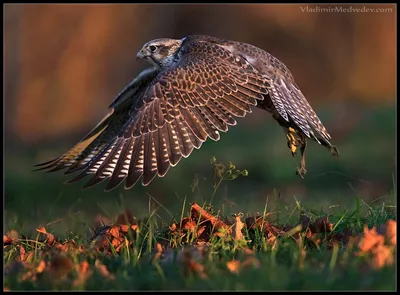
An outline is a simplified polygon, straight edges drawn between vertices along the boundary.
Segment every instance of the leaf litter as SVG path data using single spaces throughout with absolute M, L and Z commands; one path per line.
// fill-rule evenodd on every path
M 214 239 L 222 239 L 239 245 L 240 254 L 226 263 L 227 269 L 234 274 L 239 274 L 247 268 L 260 268 L 261 262 L 256 256 L 257 249 L 251 246 L 254 239 L 261 234 L 264 244 L 274 251 L 279 247 L 280 239 L 288 237 L 296 242 L 300 247 L 299 267 L 301 268 L 308 251 L 325 246 L 328 250 L 338 245 L 345 246 L 351 242 L 357 247 L 354 256 L 369 258 L 369 268 L 378 269 L 394 263 L 396 244 L 396 221 L 390 220 L 377 228 L 365 226 L 361 234 L 353 234 L 349 228 L 345 228 L 340 231 L 333 231 L 335 225 L 330 222 L 328 216 L 323 216 L 313 221 L 309 215 L 301 214 L 297 225 L 289 226 L 272 225 L 266 217 L 270 214 L 246 217 L 243 223 L 243 213 L 234 214 L 231 220 L 226 219 L 195 203 L 190 206 L 189 215 L 173 223 L 163 231 L 164 235 L 154 246 L 152 252 L 152 262 L 161 264 L 176 263 L 182 267 L 183 274 L 187 276 L 198 276 L 203 279 L 208 277 L 204 261 L 210 252 L 211 244 Z M 60 240 L 44 227 L 39 227 L 35 230 L 40 234 L 36 239 L 29 239 L 12 229 L 2 237 L 4 250 L 13 247 L 17 250 L 14 260 L 5 267 L 6 276 L 20 274 L 19 281 L 34 280 L 44 276 L 50 277 L 54 280 L 65 280 L 69 277 L 74 288 L 81 286 L 95 273 L 99 273 L 105 280 L 115 280 L 115 275 L 98 259 L 92 261 L 85 258 L 77 262 L 72 259 L 74 254 L 84 254 L 84 258 L 93 253 L 108 255 L 119 255 L 123 248 L 132 248 L 140 235 L 141 221 L 136 219 L 130 210 L 126 210 L 117 217 L 115 224 L 97 215 L 95 222 L 97 227 L 87 243 L 78 243 L 73 239 Z

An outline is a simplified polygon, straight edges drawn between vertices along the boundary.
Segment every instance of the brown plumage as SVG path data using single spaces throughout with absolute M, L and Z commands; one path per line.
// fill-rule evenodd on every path
M 236 125 L 236 118 L 245 116 L 255 106 L 270 112 L 287 133 L 288 145 L 294 155 L 298 146 L 303 157 L 298 172 L 302 177 L 306 173 L 304 153 L 306 146 L 306 138 L 310 138 L 327 147 L 336 155 L 338 150 L 329 143 L 330 136 L 296 84 L 290 72 L 282 62 L 268 53 L 252 45 L 205 36 L 189 36 L 182 39 L 158 39 L 146 43 L 137 55 L 138 59 L 145 59 L 154 65 L 139 74 L 127 87 L 120 92 L 110 106 L 111 111 L 93 130 L 72 149 L 57 159 L 41 164 L 38 170 L 45 169 L 56 171 L 67 168 L 66 173 L 81 172 L 68 182 L 76 181 L 88 175 L 93 175 L 85 187 L 94 185 L 109 178 L 106 190 L 111 190 L 125 180 L 125 188 L 131 188 L 141 177 L 143 185 L 148 185 L 156 175 L 163 177 L 170 167 L 178 164 L 182 157 L 186 158 L 208 138 L 218 142 L 221 132 L 226 132 L 230 126 Z

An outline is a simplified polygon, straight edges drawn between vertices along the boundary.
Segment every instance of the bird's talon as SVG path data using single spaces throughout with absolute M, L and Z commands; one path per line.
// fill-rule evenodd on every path
M 295 144 L 292 144 L 290 148 L 293 156 L 297 154 L 296 151 L 297 148 Z
M 286 134 L 288 140 L 287 144 L 289 149 L 290 149 L 293 156 L 295 156 L 297 154 L 296 151 L 297 147 L 297 143 L 296 139 L 292 133 L 295 132 L 293 128 L 289 128 L 289 132 L 291 133 Z
M 302 178 L 304 179 L 304 177 L 307 172 L 307 170 L 303 167 L 298 167 L 296 173 L 298 175 Z

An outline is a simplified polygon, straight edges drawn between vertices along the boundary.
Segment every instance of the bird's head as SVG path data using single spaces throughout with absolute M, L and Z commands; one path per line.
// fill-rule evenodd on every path
M 158 67 L 164 67 L 169 65 L 175 60 L 175 55 L 179 50 L 181 46 L 184 39 L 175 39 L 163 38 L 161 39 L 157 39 L 150 41 L 143 45 L 142 49 L 137 53 L 137 59 L 144 59 Z

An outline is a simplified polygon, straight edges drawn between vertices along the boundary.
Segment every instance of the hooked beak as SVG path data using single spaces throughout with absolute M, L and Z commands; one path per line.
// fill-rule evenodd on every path
M 146 55 L 143 50 L 142 48 L 137 54 L 136 60 L 138 60 L 142 59 L 146 57 Z

